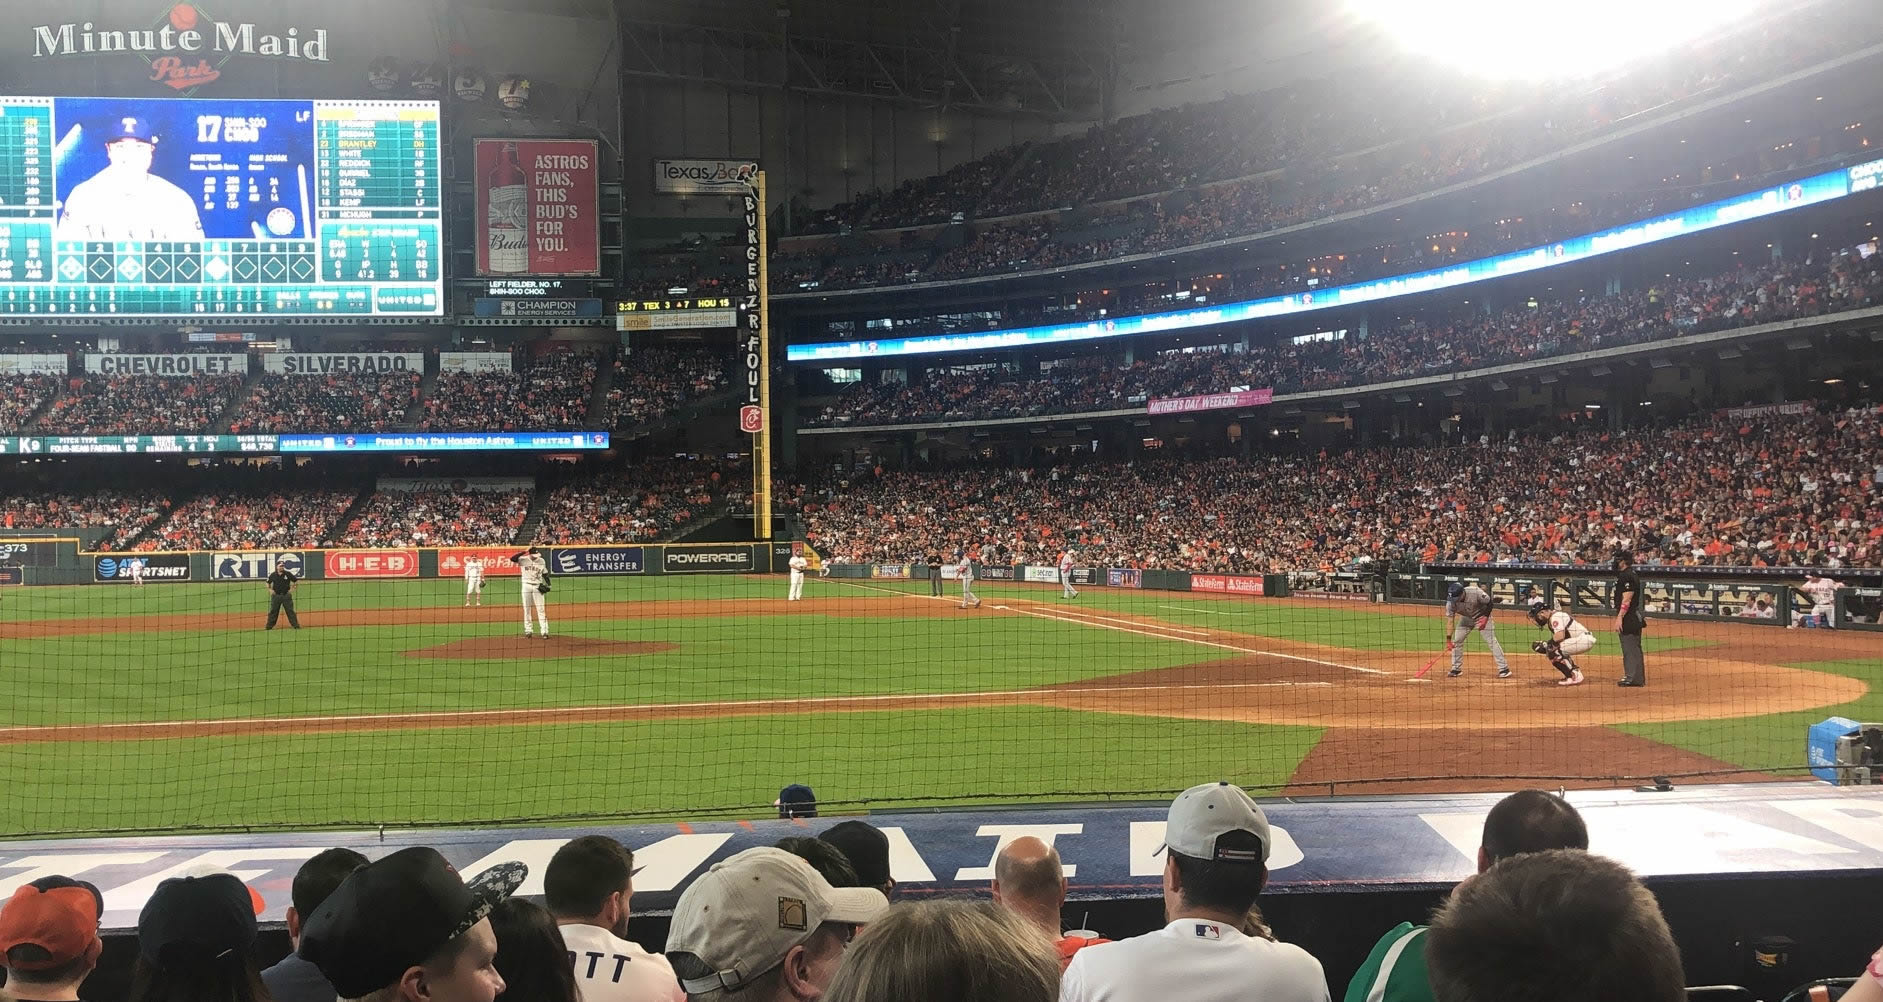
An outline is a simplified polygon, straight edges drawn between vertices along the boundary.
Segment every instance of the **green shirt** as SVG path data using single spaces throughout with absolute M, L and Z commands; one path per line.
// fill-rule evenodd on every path
M 1399 925 L 1382 937 L 1352 979 L 1344 997 L 1344 1002 L 1434 1002 L 1434 995 L 1429 983 L 1424 947 L 1427 928 L 1406 922 Z

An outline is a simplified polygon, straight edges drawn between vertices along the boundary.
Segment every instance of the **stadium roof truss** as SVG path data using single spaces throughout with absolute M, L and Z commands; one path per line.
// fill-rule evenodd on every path
M 888 4 L 846 0 L 812 6 L 780 0 L 774 6 L 721 2 L 671 4 L 656 0 L 620 0 L 619 9 L 623 76 L 884 100 L 924 108 L 947 108 L 1004 114 L 1027 113 L 1055 119 L 1084 120 L 1100 116 L 1117 77 L 1116 18 L 1071 12 L 1065 0 L 1015 5 L 983 0 L 912 0 Z

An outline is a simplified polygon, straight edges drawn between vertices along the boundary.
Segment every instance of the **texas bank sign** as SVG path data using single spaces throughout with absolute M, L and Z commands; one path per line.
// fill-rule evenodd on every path
M 328 29 L 275 28 L 252 22 L 218 21 L 191 3 L 177 3 L 164 10 L 153 22 L 142 26 L 115 26 L 86 21 L 31 26 L 33 59 L 41 59 L 131 52 L 143 58 L 152 70 L 151 80 L 187 92 L 219 78 L 221 66 L 236 55 L 328 63 Z

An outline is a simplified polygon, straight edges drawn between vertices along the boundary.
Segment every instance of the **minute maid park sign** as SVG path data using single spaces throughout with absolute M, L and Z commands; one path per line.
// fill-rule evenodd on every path
M 198 6 L 185 2 L 166 7 L 147 25 L 103 25 L 88 21 L 31 26 L 34 59 L 131 52 L 143 58 L 152 70 L 151 80 L 187 92 L 219 78 L 221 66 L 236 55 L 266 57 L 313 62 L 328 62 L 328 28 L 316 28 L 304 32 L 296 27 L 277 28 L 251 22 L 218 21 Z

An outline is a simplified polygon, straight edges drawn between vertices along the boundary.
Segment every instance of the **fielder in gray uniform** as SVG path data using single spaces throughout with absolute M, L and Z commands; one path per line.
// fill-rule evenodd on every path
M 1498 667 L 1498 677 L 1505 678 L 1511 677 L 1511 670 L 1501 645 L 1497 639 L 1490 617 L 1494 599 L 1475 582 L 1465 583 L 1454 582 L 1449 586 L 1446 606 L 1448 646 L 1451 654 L 1451 668 L 1448 674 L 1454 678 L 1463 673 L 1463 646 L 1471 631 L 1477 629 L 1488 646 Z

